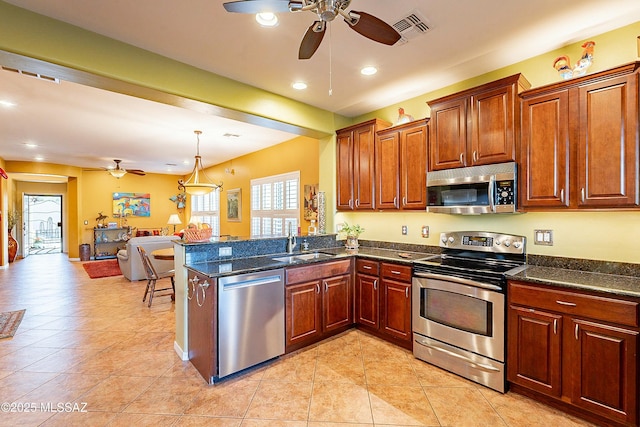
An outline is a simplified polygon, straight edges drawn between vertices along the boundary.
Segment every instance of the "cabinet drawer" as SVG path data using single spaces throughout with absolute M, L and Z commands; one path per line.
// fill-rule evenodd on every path
M 571 315 L 609 322 L 638 328 L 638 302 L 563 290 L 537 287 L 515 282 L 509 282 L 509 299 L 512 304 L 544 309 Z
M 356 271 L 359 273 L 377 276 L 379 275 L 379 263 L 376 261 L 364 259 L 356 259 Z
M 381 275 L 382 277 L 396 280 L 404 282 L 411 283 L 412 267 L 403 265 L 384 263 L 384 261 L 381 265 Z
M 285 271 L 286 285 L 311 281 L 350 273 L 351 269 L 351 258 L 338 261 L 332 261 L 320 263 L 315 263 L 305 266 L 289 268 Z

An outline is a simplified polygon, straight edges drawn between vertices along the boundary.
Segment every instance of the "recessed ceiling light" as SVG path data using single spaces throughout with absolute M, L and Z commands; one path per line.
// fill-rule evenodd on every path
M 42 156 L 36 156 L 34 160 L 37 161 L 44 161 L 44 157 Z
M 303 82 L 294 82 L 292 85 L 293 88 L 297 90 L 303 90 L 307 88 L 307 84 Z
M 279 22 L 277 17 L 278 16 L 273 13 L 269 12 L 264 12 L 260 13 L 256 13 L 256 20 L 261 26 L 266 27 L 273 27 L 277 26 Z
M 16 105 L 15 103 L 5 100 L 0 100 L 0 106 L 7 108 L 15 107 Z
M 38 147 L 38 145 L 34 143 L 24 143 L 25 147 L 29 148 L 30 149 L 34 149 Z
M 373 66 L 368 66 L 361 69 L 361 74 L 369 76 L 369 75 L 373 75 L 377 73 L 377 68 Z

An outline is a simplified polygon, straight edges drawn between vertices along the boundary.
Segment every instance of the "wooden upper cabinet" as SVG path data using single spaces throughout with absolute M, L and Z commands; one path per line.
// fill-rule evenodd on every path
M 613 69 L 527 91 L 521 94 L 522 125 L 521 130 L 520 193 L 520 204 L 522 208 L 531 210 L 552 208 L 573 209 L 616 208 L 634 207 L 638 205 L 638 155 L 637 134 L 639 127 L 638 104 L 638 68 L 640 63 L 633 63 Z
M 377 130 L 389 127 L 391 124 L 382 120 L 375 119 L 360 124 L 337 130 L 337 210 L 373 210 L 375 206 L 375 150 L 374 146 Z
M 469 166 L 515 161 L 519 123 L 519 106 L 518 93 L 529 88 L 530 84 L 520 73 L 490 83 L 429 102 L 431 113 L 429 151 L 429 170 L 439 170 Z
M 577 153 L 578 180 L 577 178 L 578 203 L 579 207 L 608 206 L 633 206 L 638 204 L 637 184 L 638 180 L 638 143 L 637 139 L 638 127 L 638 74 L 618 77 L 586 84 L 579 87 L 579 137 Z
M 417 209 L 421 210 L 426 208 L 426 184 L 428 131 L 427 120 L 423 119 L 379 131 L 376 141 L 376 209 Z

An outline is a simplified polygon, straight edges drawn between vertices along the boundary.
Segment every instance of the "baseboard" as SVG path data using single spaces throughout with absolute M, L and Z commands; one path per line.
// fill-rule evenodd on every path
M 189 360 L 188 356 L 188 352 L 185 352 L 175 340 L 174 343 L 174 349 L 181 360 L 185 361 Z

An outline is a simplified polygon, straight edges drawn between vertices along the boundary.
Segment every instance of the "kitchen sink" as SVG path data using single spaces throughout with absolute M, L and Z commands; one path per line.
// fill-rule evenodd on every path
M 314 252 L 312 253 L 307 253 L 296 255 L 291 255 L 271 258 L 274 260 L 279 262 L 288 263 L 296 263 L 294 262 L 313 260 L 319 259 L 332 258 L 336 255 L 319 252 Z

